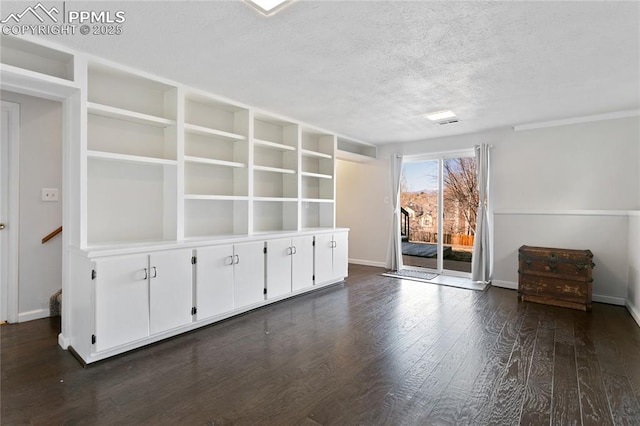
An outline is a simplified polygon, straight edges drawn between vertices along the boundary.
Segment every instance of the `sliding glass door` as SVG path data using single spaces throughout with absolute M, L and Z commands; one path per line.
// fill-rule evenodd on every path
M 400 193 L 401 224 L 402 267 L 412 269 L 426 269 L 452 275 L 468 276 L 471 271 L 472 252 L 475 233 L 478 192 L 476 161 L 473 151 L 466 151 L 436 156 L 425 156 L 405 157 L 403 162 Z

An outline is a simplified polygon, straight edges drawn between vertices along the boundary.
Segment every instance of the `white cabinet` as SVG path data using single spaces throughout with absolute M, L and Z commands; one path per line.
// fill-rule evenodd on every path
M 313 236 L 302 236 L 292 238 L 292 244 L 294 248 L 294 253 L 292 259 L 292 290 L 295 291 L 314 286 L 313 285 Z
M 264 254 L 264 241 L 238 244 L 233 246 L 234 297 L 235 307 L 239 308 L 264 301 L 264 267 L 265 263 Z
M 266 275 L 266 279 L 267 299 L 273 299 L 304 288 L 313 286 L 313 236 L 301 236 L 299 237 L 267 240 Z
M 191 310 L 193 306 L 192 293 L 192 277 L 191 250 L 173 250 L 154 253 L 149 256 L 149 277 L 150 334 L 156 334 L 192 322 Z
M 267 241 L 266 245 L 267 249 L 266 266 L 266 290 L 267 299 L 276 298 L 292 292 L 292 259 L 294 251 L 293 245 L 290 238 L 284 238 L 282 239 L 276 239 Z
M 333 234 L 334 239 L 333 250 L 333 278 L 344 278 L 348 276 L 348 233 L 346 232 L 338 232 Z
M 98 352 L 147 337 L 191 322 L 192 293 L 191 258 L 191 250 L 174 250 L 150 254 L 141 254 L 100 259 L 95 262 L 95 350 Z
M 196 296 L 197 318 L 202 319 L 222 314 L 233 310 L 234 306 L 233 263 L 233 247 L 225 245 L 196 249 Z
M 343 278 L 348 275 L 348 233 L 346 232 L 336 232 L 332 234 L 320 234 L 315 236 L 315 284 L 321 284 Z
M 136 255 L 131 256 L 102 259 L 96 262 L 95 269 L 96 273 L 95 286 L 95 351 L 100 351 L 149 336 L 149 330 L 148 255 Z
M 198 320 L 207 318 L 260 302 L 264 300 L 264 242 L 253 242 L 233 245 L 223 245 L 196 249 L 196 303 Z

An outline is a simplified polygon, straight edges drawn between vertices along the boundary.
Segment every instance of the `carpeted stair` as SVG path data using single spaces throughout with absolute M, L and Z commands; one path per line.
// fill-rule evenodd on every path
M 61 314 L 62 291 L 61 289 L 60 289 L 50 297 L 50 303 L 49 301 L 50 311 L 50 316 L 60 316 Z

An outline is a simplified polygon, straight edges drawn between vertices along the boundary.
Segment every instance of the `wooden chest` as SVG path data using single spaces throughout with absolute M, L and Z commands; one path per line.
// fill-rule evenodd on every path
M 590 250 L 576 250 L 538 247 L 522 246 L 519 250 L 519 274 L 518 293 L 520 301 L 528 301 L 589 311 L 592 305 L 592 268 L 596 265 L 592 262 L 593 256 Z

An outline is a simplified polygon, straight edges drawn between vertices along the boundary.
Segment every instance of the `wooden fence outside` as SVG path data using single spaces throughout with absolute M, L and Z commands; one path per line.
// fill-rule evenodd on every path
M 443 244 L 458 246 L 473 246 L 474 242 L 474 235 L 452 234 L 444 234 Z M 437 233 L 422 231 L 412 231 L 410 240 L 415 242 L 436 243 L 438 242 L 438 238 Z

